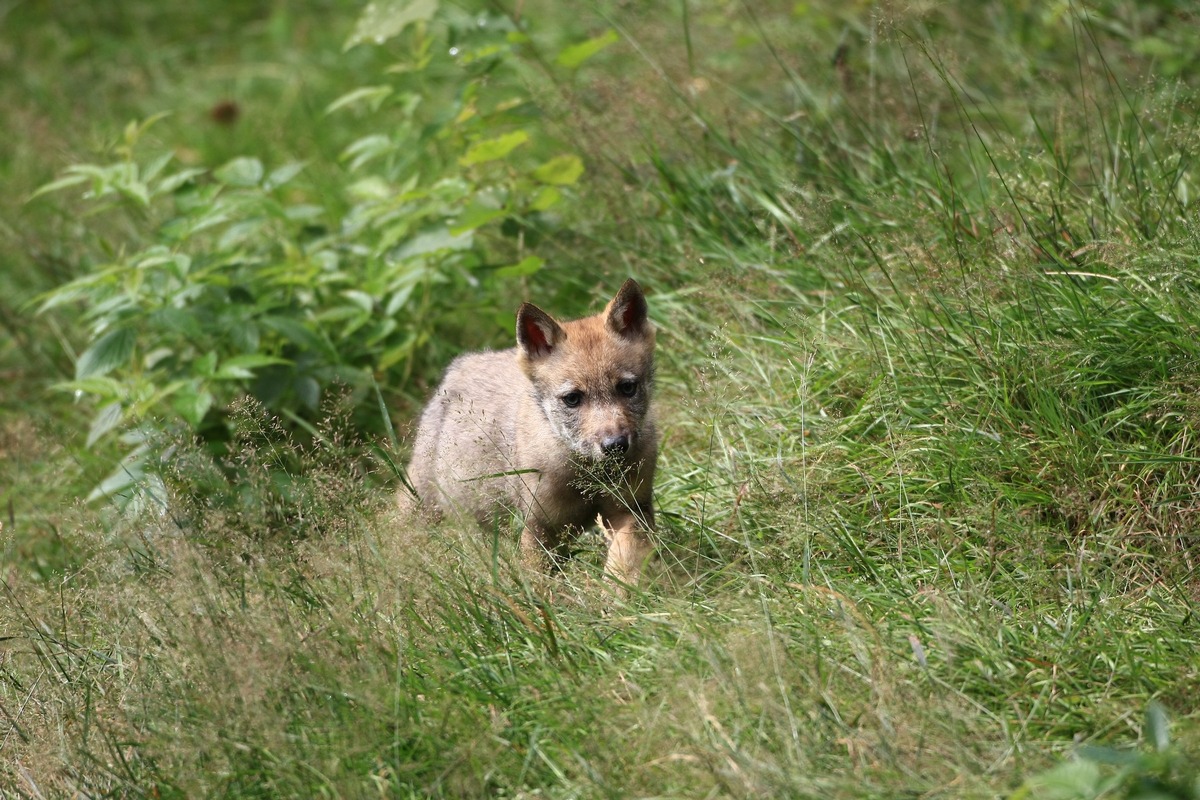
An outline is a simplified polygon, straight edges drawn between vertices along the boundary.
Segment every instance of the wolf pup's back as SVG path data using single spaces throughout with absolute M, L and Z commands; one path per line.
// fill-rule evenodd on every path
M 470 515 L 487 527 L 501 523 L 514 512 L 524 518 L 521 546 L 528 561 L 550 567 L 563 556 L 572 536 L 600 516 L 609 545 L 605 571 L 621 582 L 634 582 L 650 548 L 646 532 L 653 527 L 652 492 L 658 440 L 652 410 L 654 331 L 643 292 L 636 282 L 628 280 L 600 315 L 561 323 L 531 304 L 523 304 L 517 314 L 517 347 L 506 351 L 468 354 L 455 360 L 421 416 L 408 475 L 422 505 L 437 514 Z

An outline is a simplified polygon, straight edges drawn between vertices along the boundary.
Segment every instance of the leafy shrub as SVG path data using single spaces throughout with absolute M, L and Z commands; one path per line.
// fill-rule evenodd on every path
M 92 229 L 111 259 L 41 298 L 40 312 L 81 306 L 89 344 L 77 359 L 75 379 L 62 388 L 94 397 L 98 405 L 88 436 L 88 446 L 123 429 L 134 450 L 91 496 L 130 496 L 147 472 L 147 429 L 182 423 L 213 441 L 229 438 L 227 405 L 247 391 L 271 410 L 302 425 L 315 413 L 323 392 L 333 384 L 348 386 L 359 401 L 370 399 L 378 378 L 410 368 L 413 355 L 431 336 L 431 321 L 461 302 L 466 291 L 486 281 L 529 276 L 544 265 L 521 233 L 556 204 L 584 172 L 580 157 L 560 149 L 541 130 L 513 69 L 514 53 L 527 37 L 506 17 L 472 17 L 429 0 L 368 5 L 347 45 L 397 43 L 403 58 L 388 68 L 381 84 L 354 87 L 326 107 L 328 114 L 361 114 L 372 130 L 343 148 L 344 184 L 319 193 L 302 185 L 305 164 L 246 155 L 217 166 L 183 167 L 172 153 L 149 153 L 144 134 L 158 118 L 129 126 L 111 164 L 76 164 L 37 193 L 83 188 L 93 212 L 115 209 L 133 219 L 134 241 L 108 241 L 99 222 Z M 571 68 L 611 40 L 602 37 L 565 50 Z
M 1050 800 L 1094 800 L 1100 798 L 1126 798 L 1130 800 L 1195 800 L 1200 797 L 1200 771 L 1170 740 L 1168 719 L 1160 703 L 1152 701 L 1147 708 L 1145 729 L 1154 746 L 1150 752 L 1135 752 L 1104 747 L 1090 747 L 1082 749 L 1077 759 L 1069 760 L 1031 778 L 1011 796 L 1011 800 L 1024 800 L 1028 798 L 1046 798 Z

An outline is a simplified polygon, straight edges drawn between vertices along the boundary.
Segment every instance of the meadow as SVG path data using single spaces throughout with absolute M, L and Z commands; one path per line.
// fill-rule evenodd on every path
M 692 0 L 670 4 L 440 1 L 158 4 L 140 0 L 61 7 L 37 0 L 0 10 L 0 676 L 0 797 L 1200 798 L 1200 238 L 1193 181 L 1200 152 L 1200 19 L 1189 2 L 1102 0 L 1087 3 Z M 526 299 L 569 318 L 595 312 L 628 276 L 644 285 L 658 333 L 657 407 L 661 426 L 656 560 L 641 588 L 622 600 L 604 588 L 599 537 L 586 536 L 563 574 L 544 577 L 521 567 L 513 535 L 402 520 L 392 508 L 417 413 L 450 358 L 466 349 L 510 346 L 514 311 Z

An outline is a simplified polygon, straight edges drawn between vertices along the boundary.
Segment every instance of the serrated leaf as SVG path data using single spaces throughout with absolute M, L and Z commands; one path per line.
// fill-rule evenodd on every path
M 527 276 L 535 273 L 542 268 L 545 263 L 543 259 L 537 256 L 529 256 L 515 264 L 503 267 L 496 270 L 495 275 L 500 278 L 518 277 Z
M 259 159 L 250 157 L 238 157 L 226 163 L 214 171 L 214 177 L 220 182 L 230 186 L 245 187 L 256 186 L 262 180 L 264 173 L 264 168 L 262 163 Z
M 604 33 L 580 43 L 564 48 L 558 55 L 556 59 L 557 63 L 570 69 L 574 69 L 607 47 L 619 40 L 618 34 L 614 30 L 610 29 Z
M 101 408 L 91 424 L 86 442 L 86 446 L 90 448 L 94 443 L 119 425 L 123 417 L 123 408 L 121 402 L 112 402 Z
M 102 376 L 116 368 L 129 362 L 133 351 L 135 340 L 134 331 L 127 329 L 116 329 L 106 334 L 94 343 L 80 356 L 76 364 L 76 380 Z
M 536 168 L 532 173 L 534 178 L 543 183 L 560 186 L 571 185 L 575 184 L 584 171 L 584 165 L 579 157 L 571 154 L 557 156 Z
M 361 43 L 381 44 L 398 35 L 412 23 L 431 19 L 439 6 L 438 0 L 377 0 L 366 6 L 356 25 L 355 29 L 344 45 L 344 50 L 348 50 Z
M 459 158 L 459 163 L 464 166 L 468 166 L 504 158 L 517 147 L 525 143 L 530 139 L 527 131 L 519 130 L 495 138 L 479 141 L 473 144 L 464 155 Z

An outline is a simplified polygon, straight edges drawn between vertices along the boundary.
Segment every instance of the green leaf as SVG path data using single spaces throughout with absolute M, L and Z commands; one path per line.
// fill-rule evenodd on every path
M 259 159 L 250 157 L 238 157 L 217 168 L 214 172 L 214 177 L 220 182 L 231 186 L 246 187 L 255 186 L 262 180 L 264 173 L 264 168 L 262 163 Z
M 385 371 L 396 364 L 409 358 L 414 350 L 417 342 L 417 336 L 410 334 L 402 343 L 384 352 L 380 357 L 377 367 L 378 371 Z
M 326 107 L 325 113 L 330 114 L 340 109 L 364 103 L 373 111 L 377 110 L 385 99 L 393 93 L 392 87 L 385 85 L 361 87 L 345 94 L 336 99 Z
M 402 308 L 406 305 L 417 284 L 410 282 L 400 288 L 390 297 L 384 310 L 385 317 L 391 319 Z
M 207 172 L 202 168 L 188 168 L 167 176 L 158 182 L 154 190 L 155 194 L 168 194 L 176 191 L 186 184 L 190 183 L 194 178 Z
M 542 268 L 545 263 L 543 259 L 537 256 L 529 256 L 515 264 L 497 269 L 495 275 L 500 278 L 519 277 L 530 275 L 535 273 Z
M 150 201 L 149 190 L 145 184 L 139 181 L 131 181 L 127 183 L 114 183 L 113 188 L 121 195 L 127 199 L 134 201 L 140 206 L 147 207 Z
M 385 200 L 396 195 L 396 190 L 389 183 L 379 176 L 369 176 L 346 187 L 346 193 L 353 199 L 357 201 L 374 201 Z
M 495 138 L 479 141 L 473 144 L 459 160 L 462 167 L 504 158 L 517 147 L 529 141 L 529 134 L 523 130 L 518 130 Z
M 189 384 L 181 389 L 175 396 L 173 405 L 176 410 L 193 428 L 197 428 L 213 404 L 214 399 L 212 393 L 201 389 L 198 385 Z
M 267 190 L 273 190 L 289 182 L 305 168 L 305 163 L 301 162 L 290 162 L 277 168 L 270 173 L 262 187 Z
M 396 331 L 398 326 L 395 318 L 390 316 L 379 321 L 372 326 L 371 330 L 367 335 L 366 343 L 368 347 L 375 347 L 386 340 Z
M 171 151 L 160 155 L 144 166 L 141 171 L 141 176 L 142 180 L 148 182 L 154 180 L 162 171 L 175 157 Z
M 76 364 L 76 380 L 105 375 L 112 370 L 129 362 L 133 352 L 136 337 L 132 330 L 122 328 L 111 331 L 92 344 L 79 358 Z
M 344 290 L 341 294 L 352 302 L 359 309 L 369 314 L 373 312 L 375 303 L 375 298 L 369 293 L 359 290 Z
M 204 377 L 212 377 L 215 371 L 217 360 L 217 355 L 215 351 L 211 351 L 193 362 L 192 368 L 192 372 L 197 375 Z
M 470 248 L 473 241 L 473 234 L 469 231 L 456 235 L 446 228 L 441 228 L 430 231 L 424 232 L 413 237 L 397 250 L 395 258 L 402 259 L 448 250 L 461 250 Z
M 1157 700 L 1151 700 L 1146 709 L 1146 730 L 1147 736 L 1153 743 L 1156 751 L 1163 752 L 1169 749 L 1170 743 L 1169 722 L 1164 708 Z
M 575 184 L 584 171 L 584 165 L 578 156 L 569 154 L 556 157 L 536 168 L 532 173 L 534 178 L 543 183 L 562 186 Z
M 307 221 L 319 218 L 325 214 L 327 210 L 324 206 L 310 204 L 302 204 L 287 207 L 284 212 L 284 216 L 291 221 Z
M 107 266 L 69 282 L 33 299 L 41 302 L 36 313 L 41 314 L 66 303 L 74 302 L 95 292 L 102 287 L 117 283 L 127 270 L 124 264 Z
M 84 175 L 76 173 L 77 174 L 70 174 L 43 185 L 31 194 L 27 200 L 32 200 L 44 194 L 56 191 L 83 183 L 87 181 L 88 177 Z
M 104 399 L 113 399 L 123 397 L 126 389 L 122 383 L 112 378 L 93 377 L 85 379 L 56 384 L 52 387 L 56 390 L 88 394 Z
M 1139 54 L 1159 59 L 1168 59 L 1179 54 L 1180 48 L 1168 41 L 1154 36 L 1146 36 L 1137 38 L 1133 43 L 1133 50 Z
M 117 500 L 119 495 L 126 492 L 143 480 L 146 476 L 146 464 L 149 448 L 148 444 L 141 444 L 123 458 L 116 468 L 93 489 L 86 499 L 87 503 L 102 498 L 113 500 Z
M 321 392 L 319 383 L 313 378 L 309 376 L 301 376 L 295 380 L 293 387 L 301 403 L 311 409 L 316 410 L 319 405 Z
M 556 59 L 557 63 L 570 69 L 575 69 L 605 48 L 619 40 L 618 34 L 614 30 L 610 29 L 599 36 L 587 40 L 578 44 L 566 47 L 559 53 Z
M 498 44 L 490 44 L 475 49 L 459 51 L 458 59 L 460 64 L 466 65 L 502 54 L 508 50 L 506 46 Z
M 415 22 L 428 21 L 438 9 L 438 0 L 377 0 L 366 6 L 356 25 L 355 29 L 344 45 L 344 50 L 348 50 L 361 43 L 381 44 L 403 32 L 406 27 Z
M 252 370 L 265 366 L 287 364 L 292 363 L 285 359 L 257 354 L 245 354 L 230 358 L 222 363 L 213 376 L 217 380 L 233 380 L 250 379 L 255 376 Z
M 275 316 L 262 318 L 262 325 L 278 333 L 301 349 L 320 353 L 332 360 L 336 360 L 337 354 L 329 343 L 322 337 L 297 320 L 286 317 Z
M 364 164 L 375 158 L 392 151 L 394 146 L 390 137 L 382 134 L 373 134 L 361 138 L 347 146 L 339 156 L 341 160 L 350 162 L 349 168 L 352 172 Z
M 562 198 L 562 194 L 556 187 L 547 185 L 540 188 L 528 206 L 528 210 L 533 211 L 544 211 L 550 208 L 559 202 Z
M 94 443 L 119 425 L 123 418 L 123 408 L 121 402 L 113 402 L 102 407 L 93 420 L 85 445 L 90 448 Z
M 1094 763 L 1078 760 L 1070 760 L 1029 779 L 1024 786 L 1030 790 L 1027 796 L 1041 800 L 1090 800 L 1099 796 L 1102 786 L 1102 778 L 1099 767 Z
M 125 144 L 131 147 L 137 143 L 148 130 L 160 121 L 170 116 L 171 112 L 163 111 L 155 114 L 139 122 L 135 120 L 131 120 L 127 125 L 124 131 L 124 136 Z
M 498 209 L 480 205 L 472 205 L 465 210 L 454 225 L 449 228 L 450 234 L 457 236 L 468 231 L 474 230 L 495 219 L 502 216 L 506 213 L 505 209 Z
M 204 335 L 202 323 L 195 314 L 180 308 L 167 307 L 153 312 L 150 316 L 151 323 L 163 332 L 178 333 L 188 337 L 199 338 Z

